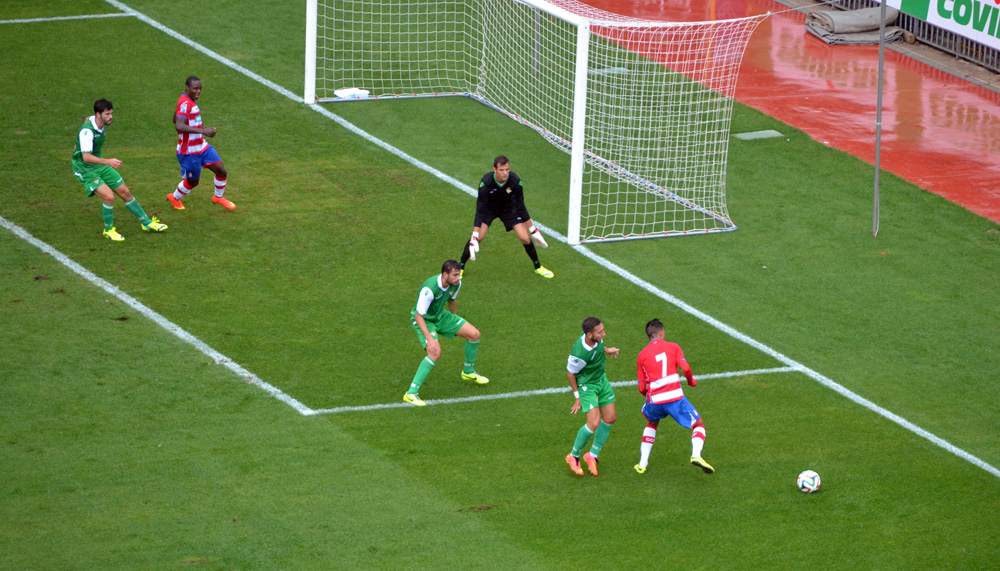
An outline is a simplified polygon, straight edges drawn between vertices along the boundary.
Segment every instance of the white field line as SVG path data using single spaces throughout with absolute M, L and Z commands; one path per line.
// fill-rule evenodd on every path
M 564 386 L 544 389 L 446 399 L 431 399 L 423 401 L 429 405 L 440 405 L 504 399 L 564 393 L 570 393 L 570 386 Z M 397 408 L 413 408 L 412 404 L 400 401 L 395 403 L 354 406 L 348 406 L 326 409 L 314 409 L 311 414 L 335 414 L 347 412 L 370 411 Z M 797 369 L 790 367 L 779 367 L 781 368 L 760 369 L 701 375 L 696 376 L 699 383 L 704 380 L 763 374 L 790 372 L 797 372 Z M 637 380 L 627 380 L 610 383 L 615 387 L 635 386 Z
M 277 388 L 269 384 L 178 326 L 113 285 L 99 277 L 44 242 L 40 241 L 22 228 L 0 216 L 0 225 L 52 257 L 87 281 L 120 300 L 144 316 L 185 342 L 191 345 L 210 358 L 217 364 L 224 366 L 248 383 L 261 389 L 278 400 L 287 404 L 303 415 L 309 415 L 312 411 L 308 407 Z
M 999 478 L 1000 470 L 986 462 L 844 387 L 825 376 L 726 325 L 625 270 L 593 252 L 586 246 L 573 246 L 576 251 L 650 293 L 717 328 L 729 335 L 760 350 L 856 403 L 914 433 Z M 135 17 L 234 70 L 239 72 L 296 102 L 303 102 L 303 98 L 176 32 L 116 0 L 104 1 Z M 366 132 L 342 118 L 314 104 L 313 109 L 376 145 L 469 194 L 475 196 L 474 191 L 471 187 L 415 158 Z M 537 226 L 561 242 L 566 243 L 566 237 L 535 222 Z
M 127 13 L 111 13 L 109 14 L 101 14 L 83 15 L 69 16 L 51 17 L 22 19 L 0 20 L 0 25 L 7 24 L 19 24 L 38 23 L 60 21 L 105 18 L 126 17 L 132 16 Z

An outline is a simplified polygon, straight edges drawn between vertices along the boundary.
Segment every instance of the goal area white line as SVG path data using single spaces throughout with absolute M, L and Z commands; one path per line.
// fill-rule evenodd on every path
M 580 245 L 572 249 L 637 286 L 727 334 L 773 357 L 790 368 L 803 374 L 858 404 L 1000 479 L 1000 469 L 857 394 L 836 382 L 710 316 L 593 252 L 588 247 Z M 177 326 L 147 308 L 114 286 L 105 282 L 113 296 L 116 292 L 148 311 L 152 320 L 233 371 L 247 382 L 261 388 L 304 415 L 314 414 L 313 410 L 241 367 Z M 104 0 L 108 3 L 219 62 L 297 103 L 303 103 L 303 98 L 249 70 L 116 0 Z M 344 119 L 315 104 L 309 107 L 331 119 L 343 127 L 413 165 L 473 196 L 475 191 L 469 186 L 368 133 Z M 65 259 L 64 265 L 71 268 L 76 267 L 97 280 L 102 280 L 42 242 L 32 237 L 32 243 L 46 252 L 50 250 Z M 568 242 L 565 237 L 535 222 L 539 227 L 563 243 Z M 12 231 L 16 226 L 0 217 L 0 223 Z M 31 236 L 21 229 L 25 236 Z
M 441 405 L 518 398 L 554 394 L 569 393 L 571 389 L 567 386 L 521 391 L 442 399 L 428 399 L 423 401 L 428 405 Z M 370 411 L 397 408 L 414 408 L 411 404 L 403 402 L 395 402 L 394 403 L 354 406 L 347 406 L 325 409 L 315 409 L 308 414 L 336 414 L 350 412 Z M 794 367 L 779 367 L 775 368 L 748 370 L 698 375 L 697 379 L 699 383 L 704 380 L 737 377 L 758 374 L 766 374 L 792 372 L 798 372 Z M 614 387 L 636 386 L 637 380 L 627 380 L 609 383 Z
M 106 14 L 91 14 L 68 16 L 45 17 L 22 19 L 0 20 L 0 25 L 7 24 L 18 24 L 41 23 L 49 22 L 107 18 L 128 17 L 133 17 L 133 14 L 125 13 L 110 13 Z

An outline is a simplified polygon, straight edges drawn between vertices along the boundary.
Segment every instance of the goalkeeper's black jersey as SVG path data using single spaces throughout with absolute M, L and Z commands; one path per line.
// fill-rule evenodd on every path
M 495 216 L 502 216 L 506 213 L 518 212 L 525 209 L 524 203 L 523 190 L 520 179 L 514 172 L 510 172 L 507 180 L 502 187 L 495 181 L 495 173 L 491 171 L 482 177 L 478 190 L 477 207 L 477 214 L 491 214 Z

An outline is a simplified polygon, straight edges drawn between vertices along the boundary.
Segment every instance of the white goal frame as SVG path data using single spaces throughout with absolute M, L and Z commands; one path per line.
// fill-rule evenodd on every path
M 524 117 L 525 111 L 498 103 L 479 89 L 483 81 L 472 78 L 419 91 L 403 85 L 380 89 L 373 85 L 333 84 L 319 78 L 317 72 L 328 73 L 319 63 L 326 62 L 341 65 L 337 57 L 325 58 L 319 47 L 322 29 L 330 34 L 321 38 L 331 43 L 351 34 L 337 28 L 336 10 L 347 5 L 365 5 L 358 2 L 307 0 L 304 102 L 310 104 L 365 99 L 369 100 L 423 97 L 465 96 L 487 105 L 530 127 L 570 155 L 569 207 L 567 239 L 571 245 L 590 242 L 723 232 L 738 229 L 729 217 L 725 202 L 725 176 L 729 131 L 736 77 L 750 34 L 770 14 L 715 22 L 658 22 L 614 15 L 571 0 L 452 0 L 445 2 L 394 0 L 400 6 L 451 6 L 473 12 L 491 4 L 509 12 L 516 7 L 526 7 L 537 12 L 534 33 L 538 35 L 539 15 L 545 15 L 575 28 L 572 93 L 564 93 L 571 102 L 571 119 L 569 132 L 554 132 L 555 127 Z M 709 142 L 697 144 L 711 149 L 711 165 L 697 167 L 711 172 L 698 172 L 694 178 L 711 180 L 707 183 L 717 196 L 706 205 L 699 199 L 685 196 L 684 182 L 666 182 L 670 175 L 659 173 L 654 176 L 632 169 L 613 154 L 588 149 L 588 90 L 597 70 L 592 69 L 591 46 L 595 30 L 642 30 L 653 37 L 673 36 L 677 30 L 706 29 L 711 37 L 708 50 L 718 50 L 723 41 L 726 52 L 720 65 L 728 75 L 722 80 L 681 69 L 672 73 L 705 93 L 719 109 L 711 113 L 717 124 Z M 629 223 L 638 230 L 586 235 L 582 234 L 585 178 L 613 180 L 612 187 L 627 187 L 627 196 L 669 204 L 674 209 L 650 214 L 628 212 L 629 200 L 606 207 L 625 218 L 678 216 L 682 221 L 653 220 L 654 231 L 645 231 L 641 225 Z M 473 75 L 477 62 L 485 69 L 486 47 L 471 46 L 471 53 L 454 54 L 455 60 L 472 61 Z M 630 57 L 649 58 L 646 54 L 628 52 L 628 46 L 612 46 L 620 49 Z M 606 45 L 613 45 L 617 40 L 599 32 L 595 35 Z M 336 97 L 334 89 L 355 91 L 351 96 Z M 600 184 L 594 183 L 596 200 L 602 200 Z M 668 76 L 670 64 L 663 64 L 663 75 Z M 732 29 L 738 32 L 720 33 L 720 29 Z M 715 54 L 708 54 L 705 58 L 710 64 Z M 381 0 L 370 0 L 367 4 L 378 4 Z M 345 69 L 341 75 L 348 76 L 351 70 Z

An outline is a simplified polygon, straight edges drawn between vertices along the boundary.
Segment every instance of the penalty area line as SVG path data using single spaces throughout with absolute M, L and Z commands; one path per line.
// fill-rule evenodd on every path
M 423 401 L 428 405 L 444 405 L 527 397 L 553 394 L 570 393 L 570 386 L 543 389 L 445 399 L 432 399 Z M 399 408 L 415 408 L 412 404 L 401 402 L 380 404 L 355 406 L 348 406 L 325 409 L 314 409 L 307 415 L 336 414 L 348 412 L 359 412 Z M 794 372 L 799 372 L 795 367 L 777 367 L 779 368 L 760 369 L 700 375 L 696 376 L 699 381 L 726 378 L 763 374 Z M 612 387 L 619 387 L 634 386 L 637 381 L 633 380 L 611 382 Z
M 263 390 L 269 395 L 290 406 L 304 416 L 311 413 L 311 409 L 289 395 L 265 381 L 194 336 L 110 283 L 99 277 L 46 243 L 36 238 L 24 229 L 0 216 L 0 226 L 39 249 L 90 283 L 123 302 L 170 333 L 212 359 L 215 364 L 223 365 L 247 383 Z

